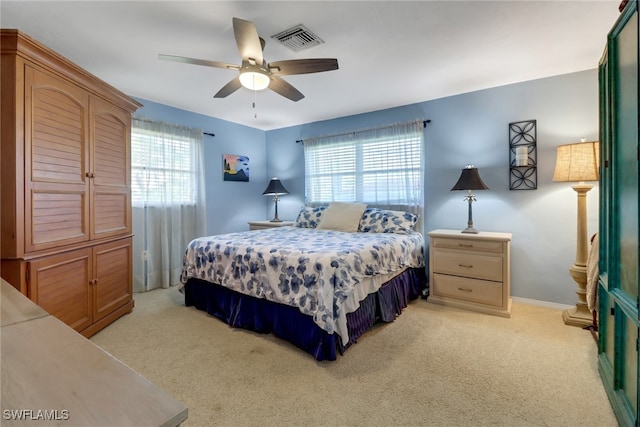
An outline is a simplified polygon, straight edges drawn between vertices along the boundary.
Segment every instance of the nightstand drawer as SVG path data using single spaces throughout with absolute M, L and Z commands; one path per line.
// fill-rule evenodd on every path
M 433 238 L 433 246 L 436 248 L 445 248 L 461 250 L 466 250 L 487 252 L 502 253 L 503 251 L 503 246 L 501 241 L 479 240 L 475 240 L 460 238 L 459 239 L 453 238 Z
M 433 264 L 431 267 L 435 273 L 441 273 L 493 281 L 501 282 L 503 278 L 502 274 L 503 272 L 502 264 L 503 260 L 502 256 L 483 255 L 457 252 L 437 251 L 433 255 Z
M 502 283 L 451 276 L 439 274 L 434 274 L 433 293 L 435 295 L 465 301 L 490 305 L 498 307 L 502 307 L 503 303 L 502 299 L 503 291 L 503 287 Z
M 292 221 L 280 221 L 278 222 L 262 220 L 263 221 L 252 221 L 248 222 L 249 226 L 249 230 L 258 230 L 270 228 L 274 228 L 287 226 L 291 226 L 295 223 Z

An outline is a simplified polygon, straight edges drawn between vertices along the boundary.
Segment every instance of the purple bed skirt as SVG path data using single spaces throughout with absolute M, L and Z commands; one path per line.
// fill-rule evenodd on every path
M 189 279 L 184 288 L 186 306 L 194 306 L 222 320 L 233 327 L 243 328 L 261 333 L 270 333 L 293 344 L 314 356 L 318 360 L 336 360 L 336 351 L 341 354 L 378 321 L 391 322 L 398 316 L 411 300 L 418 298 L 426 287 L 426 271 L 421 268 L 407 270 L 383 285 L 377 293 L 370 294 L 362 301 L 357 311 L 347 314 L 347 325 L 350 338 L 350 343 L 342 343 L 339 335 L 327 333 L 313 322 L 312 318 L 301 313 L 297 308 L 238 293 L 222 286 L 198 279 Z

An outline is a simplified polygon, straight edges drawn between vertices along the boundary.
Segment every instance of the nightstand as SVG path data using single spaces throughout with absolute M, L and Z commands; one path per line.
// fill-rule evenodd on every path
M 286 226 L 292 226 L 295 222 L 291 221 L 272 222 L 268 220 L 262 221 L 248 221 L 250 231 L 251 230 L 257 230 L 262 229 L 279 227 Z
M 435 303 L 462 308 L 510 318 L 511 310 L 510 279 L 510 249 L 511 233 L 483 232 L 476 234 L 462 233 L 458 230 L 435 230 L 428 233 L 430 241 L 429 248 L 430 272 L 430 294 L 428 301 Z

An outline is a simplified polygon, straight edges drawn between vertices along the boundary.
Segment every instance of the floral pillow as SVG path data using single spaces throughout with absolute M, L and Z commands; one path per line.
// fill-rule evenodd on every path
M 320 222 L 323 214 L 327 207 L 325 206 L 316 207 L 312 207 L 304 206 L 301 210 L 293 226 L 304 228 L 316 228 Z
M 409 212 L 387 210 L 376 208 L 366 208 L 360 221 L 359 230 L 361 232 L 385 233 L 406 234 L 412 232 L 418 219 L 418 216 Z

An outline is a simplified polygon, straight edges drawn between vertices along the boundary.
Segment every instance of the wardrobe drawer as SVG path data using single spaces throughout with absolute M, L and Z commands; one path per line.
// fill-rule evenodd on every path
M 440 274 L 434 274 L 434 282 L 432 286 L 433 295 L 454 299 L 476 303 L 485 304 L 498 307 L 502 307 L 503 283 L 444 275 Z
M 436 251 L 433 255 L 433 264 L 431 267 L 435 273 L 441 273 L 493 281 L 503 281 L 503 270 L 502 266 L 503 260 L 502 256 L 497 256 L 457 252 L 441 251 Z

